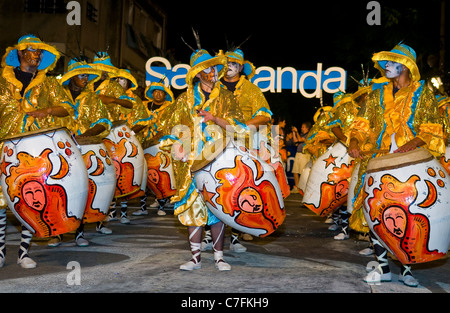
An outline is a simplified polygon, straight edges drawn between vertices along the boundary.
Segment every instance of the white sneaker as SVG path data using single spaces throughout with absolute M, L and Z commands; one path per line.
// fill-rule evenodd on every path
M 359 250 L 359 254 L 365 256 L 369 256 L 374 254 L 374 252 L 373 248 L 369 247 L 368 247 L 364 249 L 360 251 Z
M 399 275 L 399 279 L 398 280 L 402 282 L 407 286 L 412 287 L 417 287 L 419 284 L 417 280 L 411 275 L 405 275 L 407 276 Z
M 112 230 L 104 226 L 103 226 L 99 228 L 97 227 L 96 226 L 96 231 L 102 234 L 112 234 Z
M 157 215 L 161 216 L 165 216 L 166 214 L 167 213 L 163 210 L 160 209 L 157 211 Z
M 194 263 L 192 260 L 188 261 L 188 262 L 181 265 L 180 266 L 180 270 L 189 271 L 196 270 L 201 268 L 201 261 L 197 262 L 199 263 Z
M 345 240 L 349 239 L 349 235 L 344 233 L 345 232 L 343 232 L 339 233 L 340 234 L 334 236 L 334 239 L 337 240 Z
M 35 268 L 37 265 L 37 263 L 29 257 L 25 257 L 22 259 L 18 259 L 17 264 L 19 264 L 22 268 L 27 269 Z
M 202 252 L 207 250 L 211 250 L 213 249 L 213 245 L 212 241 L 202 241 L 201 244 L 201 250 Z
M 231 270 L 231 265 L 230 265 L 227 263 L 222 259 L 215 262 L 215 267 L 220 271 L 227 271 Z
M 148 211 L 146 210 L 140 210 L 142 209 L 138 210 L 132 213 L 133 216 L 144 216 L 148 215 Z
M 234 244 L 230 243 L 230 250 L 238 253 L 242 253 L 247 251 L 247 248 L 240 243 L 238 243 Z
M 159 204 L 157 200 L 155 198 L 155 201 L 151 204 L 148 206 L 151 208 L 158 208 L 159 206 Z
M 130 224 L 130 220 L 125 216 L 124 216 L 120 218 L 120 223 L 125 224 Z
M 54 236 L 56 237 L 52 237 L 48 242 L 48 246 L 51 247 L 56 247 L 60 245 L 61 243 L 61 237 L 59 236 Z
M 89 241 L 84 238 L 81 236 L 77 238 L 76 241 L 77 246 L 82 247 L 90 246 L 89 245 Z
M 340 227 L 336 224 L 332 224 L 332 225 L 328 227 L 328 230 L 333 231 L 335 231 Z
M 382 282 L 389 282 L 392 280 L 392 276 L 391 272 L 387 273 L 379 274 L 375 272 L 376 273 L 370 273 L 364 278 L 364 282 L 368 283 L 369 284 L 379 284 Z

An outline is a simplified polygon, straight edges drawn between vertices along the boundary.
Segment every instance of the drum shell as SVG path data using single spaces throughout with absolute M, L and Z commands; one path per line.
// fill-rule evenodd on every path
M 116 174 L 114 166 L 106 148 L 103 142 L 99 141 L 100 142 L 84 143 L 79 146 L 85 162 L 90 182 L 89 194 L 83 219 L 83 223 L 91 223 L 103 221 L 106 217 L 108 213 L 110 204 L 114 197 L 116 186 Z
M 383 245 L 387 249 L 403 264 L 408 264 L 429 262 L 444 257 L 447 253 L 450 241 L 450 196 L 448 192 L 450 181 L 448 175 L 438 161 L 428 152 L 424 148 L 405 153 L 397 153 L 373 159 L 368 164 L 364 182 L 364 215 L 370 229 Z M 397 216 L 395 220 L 391 216 Z
M 443 155 L 440 160 L 441 164 L 445 170 L 446 170 L 449 175 L 450 173 L 450 146 L 446 146 L 444 157 Z
M 273 168 L 263 160 L 257 156 L 250 154 L 243 145 L 239 146 L 230 141 L 225 150 L 208 165 L 193 173 L 198 190 L 202 195 L 210 211 L 224 223 L 236 229 L 254 236 L 264 237 L 269 235 L 281 225 L 285 218 L 285 213 L 283 197 Z M 249 193 L 253 193 L 252 196 L 261 197 L 251 204 L 255 208 L 257 204 L 261 204 L 259 212 L 249 213 L 242 204 Z
M 312 166 L 304 194 L 303 199 L 304 205 L 318 215 L 324 217 L 338 209 L 342 205 L 346 204 L 348 191 L 349 182 L 355 161 L 347 154 L 347 147 L 339 141 L 328 148 L 328 150 L 316 160 Z
M 83 217 L 88 195 L 88 177 L 86 167 L 81 154 L 75 143 L 65 128 L 57 128 L 28 133 L 9 139 L 5 139 L 1 157 L 4 170 L 1 175 L 1 181 L 2 191 L 7 200 L 8 206 L 21 223 L 34 235 L 38 237 L 50 237 L 76 230 L 81 223 Z M 37 180 L 42 197 L 43 206 L 38 209 L 32 207 L 21 191 L 17 197 L 17 190 L 22 189 L 24 185 L 31 182 L 36 184 Z M 18 175 L 17 168 L 30 168 L 29 173 Z M 9 178 L 15 177 L 15 186 L 8 186 Z M 28 164 L 23 164 L 23 156 L 28 156 Z
M 156 199 L 166 199 L 176 194 L 176 183 L 173 171 L 173 165 L 171 156 L 167 153 L 161 150 L 158 143 L 144 149 L 144 155 L 147 167 L 146 183 L 148 188 L 156 197 Z
M 142 186 L 145 181 L 145 162 L 143 150 L 141 145 L 134 134 L 125 122 L 120 123 L 115 123 L 108 136 L 103 141 L 114 164 L 116 171 L 116 183 L 115 198 L 124 198 L 131 199 L 139 196 L 142 192 Z

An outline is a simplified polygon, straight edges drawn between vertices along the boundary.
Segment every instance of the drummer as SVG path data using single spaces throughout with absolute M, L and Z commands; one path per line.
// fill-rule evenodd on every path
M 121 114 L 121 120 L 125 120 L 135 134 L 138 141 L 143 144 L 147 131 L 146 132 L 149 116 L 148 112 L 143 101 L 138 95 L 136 91 L 139 86 L 136 79 L 128 69 L 118 69 L 117 74 L 114 79 L 121 85 L 126 95 L 128 96 L 129 100 L 133 102 L 133 110 L 127 114 Z M 147 212 L 146 205 L 147 197 L 145 193 L 140 198 L 140 205 L 141 209 L 137 212 Z M 121 201 L 122 211 L 122 220 L 124 213 L 126 214 L 125 207 L 125 201 Z M 132 215 L 136 215 L 135 211 Z
M 368 162 L 372 158 L 381 156 L 393 149 L 392 153 L 401 153 L 413 150 L 422 146 L 436 157 L 443 155 L 445 147 L 442 118 L 439 113 L 437 102 L 431 91 L 420 78 L 420 74 L 416 63 L 416 53 L 412 48 L 400 42 L 392 50 L 375 53 L 372 58 L 376 67 L 389 81 L 384 83 L 374 84 L 365 104 L 350 127 L 348 138 L 348 151 L 350 156 L 361 159 L 360 170 L 364 172 Z M 387 258 L 387 251 L 376 239 L 371 232 L 372 241 L 379 266 L 380 275 L 368 275 L 364 280 L 369 283 L 377 283 L 391 280 L 391 274 Z M 403 265 L 399 279 L 409 286 L 418 286 L 417 280 L 413 277 L 409 266 Z
M 76 136 L 75 138 L 85 137 L 104 138 L 109 134 L 112 124 L 109 120 L 108 112 L 106 107 L 100 100 L 99 96 L 90 89 L 88 85 L 93 83 L 99 79 L 102 73 L 88 65 L 87 63 L 79 58 L 76 58 L 69 61 L 68 70 L 62 77 L 60 81 L 63 86 L 75 109 L 75 122 L 73 126 L 69 128 Z M 84 237 L 84 223 L 81 223 L 79 228 L 76 231 L 75 238 L 77 246 L 88 246 L 89 242 Z M 96 231 L 105 234 L 112 234 L 111 230 L 103 225 L 103 222 L 97 222 Z M 49 241 L 49 246 L 57 246 L 62 239 L 62 235 L 55 237 Z
M 174 204 L 174 213 L 182 224 L 188 227 L 189 239 L 192 256 L 191 260 L 180 266 L 181 270 L 193 270 L 201 268 L 201 243 L 203 226 L 207 224 L 211 226 L 215 265 L 220 271 L 232 269 L 230 265 L 223 260 L 224 230 L 224 224 L 208 210 L 204 200 L 197 190 L 191 171 L 191 167 L 195 158 L 202 154 L 204 145 L 209 141 L 214 140 L 204 127 L 209 126 L 218 126 L 223 130 L 230 125 L 235 125 L 236 121 L 242 123 L 243 119 L 236 101 L 232 93 L 222 88 L 218 82 L 226 70 L 227 60 L 225 56 L 211 56 L 206 50 L 199 48 L 192 53 L 190 60 L 191 67 L 186 76 L 187 91 L 180 95 L 170 110 L 171 117 L 167 125 L 168 129 L 178 125 L 184 126 L 183 134 L 172 131 L 171 135 L 163 137 L 160 142 L 163 149 L 167 146 L 172 148 L 174 172 L 176 178 L 177 192 L 171 199 Z M 222 137 L 217 130 L 215 140 L 223 142 L 227 133 L 222 131 Z M 186 136 L 189 129 L 191 136 Z
M 148 101 L 144 101 L 144 107 L 147 113 L 148 117 L 144 122 L 147 125 L 143 131 L 143 142 L 155 141 L 156 142 L 164 136 L 171 133 L 164 133 L 162 130 L 166 129 L 166 124 L 170 117 L 170 112 L 167 108 L 174 103 L 174 96 L 170 88 L 165 86 L 163 82 L 152 82 L 145 90 L 144 95 Z M 155 204 L 157 208 L 157 214 L 161 216 L 167 215 L 163 207 L 169 202 L 170 198 L 165 199 L 156 199 Z M 141 209 L 133 212 L 133 215 L 147 215 L 148 213 L 147 208 L 141 205 Z M 149 207 L 154 207 L 153 204 Z
M 94 68 L 102 71 L 102 75 L 100 79 L 90 86 L 99 95 L 101 100 L 107 107 L 109 115 L 109 120 L 112 122 L 120 121 L 123 116 L 132 113 L 133 105 L 133 99 L 128 96 L 121 85 L 112 78 L 116 77 L 119 73 L 119 69 L 112 64 L 111 59 L 107 52 L 97 52 L 92 64 L 88 64 Z M 129 224 L 130 222 L 127 216 L 127 201 L 121 201 L 121 215 L 120 222 L 124 224 Z M 109 216 L 109 220 L 115 220 L 116 216 L 115 199 L 112 201 Z
M 254 126 L 256 131 L 254 138 L 258 138 L 260 126 L 264 126 L 268 127 L 273 114 L 265 97 L 260 88 L 249 81 L 255 74 L 255 68 L 252 63 L 244 59 L 244 54 L 242 50 L 237 47 L 231 49 L 225 53 L 228 63 L 228 69 L 225 75 L 220 81 L 223 87 L 230 91 L 235 95 L 243 114 L 245 123 L 247 127 Z M 237 252 L 244 252 L 248 249 L 239 242 L 239 235 L 248 240 L 252 240 L 252 236 L 248 234 L 244 234 L 236 229 L 232 229 L 231 234 L 230 250 Z M 211 248 L 212 244 L 210 230 L 207 228 L 202 245 L 203 249 Z M 259 140 L 254 140 L 253 145 L 254 149 L 259 149 Z M 266 135 L 268 135 L 266 127 Z
M 7 48 L 2 60 L 2 69 L 0 77 L 0 105 L 2 109 L 0 119 L 0 140 L 8 136 L 40 129 L 58 126 L 65 126 L 71 121 L 74 112 L 62 87 L 55 78 L 47 75 L 56 65 L 60 55 L 56 48 L 47 44 L 34 35 L 28 34 L 20 38 L 15 46 Z M 28 252 L 32 236 L 31 232 L 22 225 L 21 243 L 19 252 L 18 263 L 22 268 L 35 268 L 37 263 L 28 256 Z M 4 242 L 6 226 L 6 202 L 2 198 L 0 212 L 0 266 L 4 264 L 5 248 Z

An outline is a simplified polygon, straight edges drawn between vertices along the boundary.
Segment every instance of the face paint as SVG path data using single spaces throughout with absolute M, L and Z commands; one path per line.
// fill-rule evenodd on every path
M 123 90 L 127 90 L 128 88 L 128 80 L 126 78 L 118 77 L 117 80 L 120 85 L 125 89 Z
M 76 86 L 80 88 L 85 88 L 88 83 L 89 79 L 89 75 L 87 74 L 79 74 L 81 75 L 74 76 L 72 79 L 75 85 Z
M 43 55 L 41 50 L 39 49 L 33 49 L 29 47 L 27 49 L 20 51 L 19 56 L 20 61 L 25 63 L 26 65 L 34 67 L 38 67 L 41 61 Z
M 233 62 L 228 62 L 228 69 L 226 75 L 227 78 L 233 78 L 237 76 L 239 74 L 241 66 L 239 63 Z
M 215 66 L 214 67 L 210 67 L 200 72 L 200 78 L 203 82 L 210 83 L 215 83 L 217 80 L 217 70 Z
M 395 78 L 399 76 L 402 72 L 403 66 L 402 64 L 390 61 L 388 61 L 385 66 L 385 74 L 387 78 Z

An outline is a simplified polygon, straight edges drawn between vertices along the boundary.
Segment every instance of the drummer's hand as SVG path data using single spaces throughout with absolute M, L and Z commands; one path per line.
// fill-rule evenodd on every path
M 358 158 L 362 159 L 363 158 L 361 152 L 358 142 L 354 140 L 351 140 L 348 147 L 348 151 L 347 151 L 350 157 L 355 158 L 355 159 Z
M 394 153 L 401 153 L 411 151 L 425 144 L 425 142 L 421 139 L 417 137 L 409 141 L 394 151 Z
M 198 110 L 197 113 L 198 116 L 203 116 L 204 120 L 204 122 L 208 122 L 209 121 L 215 122 L 215 116 L 213 116 L 210 112 L 203 110 Z
M 45 109 L 40 109 L 33 111 L 27 113 L 28 115 L 33 117 L 36 118 L 43 118 L 51 114 L 51 108 L 43 108 Z
M 186 153 L 184 152 L 183 145 L 177 142 L 172 145 L 172 155 L 173 155 L 175 160 L 180 160 L 185 161 L 186 159 Z

